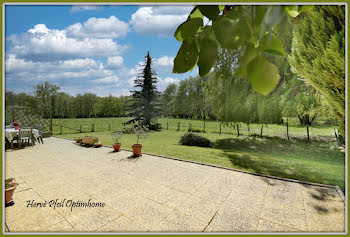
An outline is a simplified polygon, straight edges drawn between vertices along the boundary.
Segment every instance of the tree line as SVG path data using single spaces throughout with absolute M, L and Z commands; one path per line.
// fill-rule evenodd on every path
M 47 108 L 51 110 L 53 118 L 78 118 L 101 117 L 123 117 L 127 116 L 127 105 L 131 98 L 127 96 L 122 96 L 116 97 L 114 96 L 100 97 L 92 93 L 79 94 L 75 96 L 73 96 L 63 92 L 59 92 L 59 86 L 46 82 L 45 83 L 39 84 L 35 86 L 33 95 L 22 93 L 16 93 L 12 91 L 6 91 L 5 96 L 6 109 L 12 106 L 22 106 L 27 108 L 38 109 Z

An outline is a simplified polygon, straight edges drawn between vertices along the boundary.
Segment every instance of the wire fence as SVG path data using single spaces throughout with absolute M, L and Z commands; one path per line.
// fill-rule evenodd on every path
M 200 133 L 229 134 L 235 136 L 255 136 L 259 137 L 274 136 L 285 137 L 286 139 L 299 138 L 305 138 L 309 140 L 313 138 L 326 137 L 333 139 L 337 139 L 339 135 L 338 130 L 333 126 L 328 125 L 308 126 L 302 126 L 293 124 L 291 126 L 287 121 L 283 124 L 250 124 L 238 123 L 224 124 L 217 121 L 194 120 L 186 119 L 173 119 L 164 118 L 157 120 L 161 125 L 163 131 L 195 132 Z M 124 130 L 128 128 L 132 128 L 133 124 L 125 124 L 131 118 L 95 118 L 93 119 L 59 119 L 54 121 L 53 130 L 54 134 L 72 134 L 98 132 L 112 132 L 118 130 L 116 129 Z

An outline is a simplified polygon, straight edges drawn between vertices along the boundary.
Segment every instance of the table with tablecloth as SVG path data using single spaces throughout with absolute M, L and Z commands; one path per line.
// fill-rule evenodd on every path
M 11 147 L 13 144 L 13 140 L 18 136 L 19 132 L 20 131 L 13 128 L 8 128 L 6 129 L 5 130 L 5 137 L 9 140 L 7 141 L 11 142 Z M 39 130 L 35 129 L 32 129 L 32 131 L 34 138 L 36 139 L 40 136 L 39 134 Z M 30 131 L 31 129 L 21 129 L 21 131 Z M 34 140 L 33 142 L 35 142 Z

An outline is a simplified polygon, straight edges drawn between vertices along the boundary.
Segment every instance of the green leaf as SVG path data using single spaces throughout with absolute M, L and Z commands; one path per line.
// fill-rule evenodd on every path
M 304 11 L 309 11 L 313 9 L 314 7 L 314 5 L 304 5 L 300 7 L 299 5 L 299 13 L 303 12 Z
M 225 5 L 218 5 L 219 11 L 223 11 L 225 9 Z
M 198 51 L 197 46 L 195 40 L 191 39 L 185 39 L 182 44 L 174 60 L 173 73 L 183 73 L 193 69 L 195 66 L 198 60 Z
M 254 44 L 250 43 L 248 43 L 246 47 L 246 49 L 244 53 L 239 59 L 239 68 L 237 72 L 237 75 L 242 78 L 247 74 L 247 66 L 251 61 L 257 57 L 260 51 L 258 48 L 255 48 Z
M 284 11 L 282 7 L 280 6 L 271 6 L 267 8 L 261 27 L 259 37 L 260 40 L 265 34 L 266 30 L 266 28 L 272 28 L 280 23 L 284 15 Z
M 262 56 L 258 56 L 249 63 L 247 68 L 248 70 L 248 80 L 251 84 L 254 90 L 263 95 L 267 95 L 275 89 L 280 79 L 279 71 L 277 67 L 273 64 L 269 62 L 264 58 Z
M 242 8 L 241 6 L 234 6 L 230 9 L 232 10 L 227 11 L 229 12 L 224 15 L 227 17 L 233 19 L 233 20 L 238 19 L 242 16 L 243 13 Z
M 242 21 L 238 22 L 229 18 L 224 16 L 221 20 L 216 23 L 218 23 L 215 27 L 214 29 L 216 37 L 220 44 L 223 48 L 231 49 L 235 49 L 239 47 L 242 43 L 250 39 L 250 32 L 249 27 L 245 21 Z
M 275 55 L 282 56 L 286 56 L 286 52 L 285 51 L 282 43 L 279 38 L 278 38 L 274 35 L 268 34 L 270 35 L 267 35 L 263 38 L 261 43 L 264 50 L 264 51 Z
M 215 21 L 218 16 L 220 12 L 219 7 L 216 5 L 197 5 L 197 6 L 203 15 L 210 19 L 210 20 Z
M 290 16 L 294 18 L 298 16 L 299 15 L 298 6 L 296 5 L 293 5 L 289 6 L 285 6 L 284 9 L 287 13 Z
M 218 45 L 216 40 L 215 39 L 215 35 L 213 31 L 211 31 L 211 34 L 204 38 L 200 40 L 200 49 L 198 65 L 199 69 L 199 73 L 202 77 L 208 73 L 213 66 L 216 61 L 216 59 L 218 55 Z
M 264 18 L 266 12 L 266 8 L 268 7 L 261 5 L 257 5 L 259 6 L 255 6 L 255 13 L 254 22 L 254 26 L 257 26 L 261 24 Z
M 211 37 L 212 39 L 216 40 L 215 35 L 213 29 L 214 28 L 210 25 L 206 25 L 208 26 L 205 26 L 201 32 L 200 32 L 198 36 L 199 40 L 201 40 L 207 37 Z
M 200 10 L 196 7 L 194 7 L 194 9 L 190 12 L 189 17 L 190 19 L 199 18 L 203 19 L 204 17 Z
M 203 25 L 203 19 L 199 18 L 192 18 L 194 19 L 189 19 L 180 25 L 177 29 L 174 34 L 174 36 L 177 40 L 181 42 L 185 39 L 189 38 L 193 38 L 201 28 Z

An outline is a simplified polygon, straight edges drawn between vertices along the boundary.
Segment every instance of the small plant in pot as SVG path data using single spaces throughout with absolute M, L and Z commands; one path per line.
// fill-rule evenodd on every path
M 137 143 L 132 145 L 133 156 L 136 157 L 142 156 L 142 151 L 141 153 L 142 148 L 142 144 L 139 144 L 139 140 L 143 138 L 146 138 L 149 134 L 149 130 L 146 128 L 140 125 L 134 128 L 134 133 L 137 138 Z
M 18 183 L 16 183 L 14 178 L 10 178 L 5 180 L 5 207 L 12 206 L 14 203 L 12 196 L 13 197 L 14 192 L 18 185 Z
M 121 143 L 119 141 L 123 135 L 123 132 L 122 131 L 118 129 L 118 130 L 113 133 L 112 132 L 112 137 L 115 142 L 116 143 L 112 144 L 113 147 L 115 152 L 117 152 L 121 151 Z

